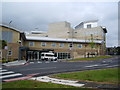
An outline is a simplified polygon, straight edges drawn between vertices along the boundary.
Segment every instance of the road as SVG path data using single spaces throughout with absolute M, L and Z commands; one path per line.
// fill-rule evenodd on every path
M 10 71 L 18 72 L 24 75 L 27 75 L 36 74 L 40 76 L 44 75 L 48 75 L 58 73 L 70 72 L 77 71 L 93 70 L 97 69 L 110 68 L 115 67 L 119 67 L 118 62 L 119 64 L 120 57 L 119 55 L 119 57 L 115 57 L 104 59 L 95 60 L 76 62 L 52 62 L 54 61 L 48 62 L 33 62 L 33 63 L 31 62 L 27 65 L 12 67 L 3 67 L 3 69 L 12 70 Z

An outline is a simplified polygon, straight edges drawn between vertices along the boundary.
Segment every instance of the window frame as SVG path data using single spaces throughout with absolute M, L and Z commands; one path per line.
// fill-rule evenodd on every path
M 51 45 L 52 47 L 56 47 L 56 43 L 52 43 Z M 54 45 L 53 46 L 53 44 L 54 44 Z
M 41 47 L 47 47 L 46 46 L 47 45 L 46 42 L 41 42 Z M 43 43 L 44 43 L 44 44 L 43 45 Z M 44 46 L 44 45 L 45 45 L 45 46 Z
M 9 50 L 8 52 L 8 56 L 12 56 L 12 50 Z
M 34 42 L 29 42 L 29 46 L 34 46 Z M 30 44 L 33 43 L 32 45 Z
M 59 46 L 60 47 L 64 47 L 64 43 L 60 43 Z
M 87 28 L 91 28 L 93 26 L 91 24 L 87 24 Z
M 69 48 L 73 48 L 74 46 L 74 44 L 72 43 L 70 43 L 68 44 Z M 70 44 L 72 44 L 72 47 L 70 47 Z
M 78 44 L 77 46 L 78 48 L 82 48 L 83 47 L 82 44 Z

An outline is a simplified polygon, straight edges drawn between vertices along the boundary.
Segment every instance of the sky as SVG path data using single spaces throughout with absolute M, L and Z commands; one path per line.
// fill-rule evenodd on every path
M 118 2 L 2 2 L 2 18 L 0 21 L 1 22 L 7 24 L 12 20 L 13 21 L 9 24 L 11 25 L 22 31 L 29 32 L 34 30 L 47 31 L 48 29 L 48 24 L 51 23 L 63 21 L 66 21 L 71 23 L 71 27 L 73 28 L 81 22 L 91 20 L 99 20 L 98 23 L 99 26 L 104 26 L 106 27 L 108 32 L 106 36 L 107 38 L 106 37 L 107 42 L 106 43 L 107 47 L 116 46 L 118 46 Z

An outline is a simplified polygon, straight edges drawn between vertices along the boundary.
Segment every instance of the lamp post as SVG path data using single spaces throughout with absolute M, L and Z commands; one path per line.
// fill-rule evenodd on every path
M 7 46 L 5 48 L 6 49 L 6 62 L 8 62 L 8 43 L 7 43 Z M 10 29 L 10 24 L 12 23 L 12 20 L 9 23 L 8 29 Z M 7 40 L 10 39 L 7 37 Z M 7 41 L 7 42 L 9 42 Z

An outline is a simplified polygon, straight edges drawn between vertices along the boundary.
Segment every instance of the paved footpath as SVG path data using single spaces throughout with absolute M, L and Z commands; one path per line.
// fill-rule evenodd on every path
M 33 77 L 29 79 L 31 80 L 35 80 L 43 82 L 49 82 L 59 84 L 68 85 L 78 87 L 82 87 L 93 88 L 106 89 L 111 89 L 114 90 L 112 89 L 118 90 L 119 88 L 119 86 L 115 84 L 103 84 L 94 82 L 80 81 L 76 81 L 70 80 L 60 79 L 52 78 L 48 76 L 42 76 L 38 77 Z

